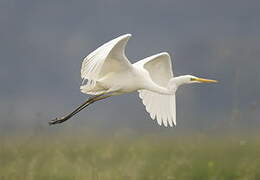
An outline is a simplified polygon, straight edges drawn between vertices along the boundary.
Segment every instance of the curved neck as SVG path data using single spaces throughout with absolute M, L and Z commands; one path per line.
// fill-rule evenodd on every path
M 174 95 L 179 86 L 184 84 L 188 84 L 189 82 L 189 78 L 187 78 L 187 76 L 183 75 L 185 76 L 181 76 L 175 77 L 170 79 L 168 85 L 165 87 L 159 85 L 153 82 L 153 81 L 148 84 L 148 87 L 145 88 L 148 89 L 153 92 L 162 94 L 167 95 Z
M 149 90 L 153 92 L 165 95 L 171 95 L 175 93 L 175 92 L 170 89 L 171 88 L 161 86 L 156 84 L 157 83 L 151 82 L 150 83 L 145 89 Z
M 178 76 L 171 79 L 170 82 L 171 85 L 174 85 L 178 88 L 180 85 L 187 84 L 189 83 L 188 78 L 187 79 L 186 75 L 181 75 L 183 76 Z

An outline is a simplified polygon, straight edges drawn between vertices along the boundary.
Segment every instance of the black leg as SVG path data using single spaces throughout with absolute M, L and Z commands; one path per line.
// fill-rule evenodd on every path
M 62 123 L 66 121 L 82 110 L 91 104 L 95 102 L 106 98 L 112 96 L 110 95 L 106 95 L 100 94 L 102 95 L 97 95 L 90 98 L 85 102 L 81 105 L 79 106 L 73 111 L 69 114 L 60 118 L 56 118 L 50 121 L 49 124 L 50 125 L 52 125 Z

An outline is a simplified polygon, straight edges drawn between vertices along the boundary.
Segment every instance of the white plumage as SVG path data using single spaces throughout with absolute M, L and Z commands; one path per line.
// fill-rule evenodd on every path
M 131 64 L 125 55 L 125 47 L 128 40 L 131 36 L 130 34 L 125 34 L 106 43 L 88 55 L 83 61 L 81 71 L 81 76 L 83 79 L 83 84 L 80 89 L 84 93 L 93 95 L 111 93 L 115 95 L 137 91 L 152 119 L 157 119 L 158 124 L 161 125 L 173 127 L 176 123 L 176 116 L 175 93 L 179 85 L 187 83 L 198 82 L 202 82 L 203 79 L 192 76 L 191 75 L 181 76 L 177 78 L 173 78 L 171 59 L 168 53 L 161 53 L 148 57 L 133 64 Z M 84 84 L 86 80 L 89 81 L 85 84 Z
M 51 121 L 50 124 L 55 124 L 64 122 L 83 109 L 94 102 L 111 96 L 137 91 L 152 119 L 157 119 L 158 124 L 161 125 L 173 127 L 176 123 L 176 114 L 175 93 L 180 85 L 199 82 L 218 82 L 214 80 L 200 78 L 190 75 L 188 75 L 173 77 L 171 59 L 168 53 L 164 52 L 148 57 L 133 64 L 131 64 L 125 55 L 125 47 L 131 35 L 127 34 L 116 38 L 106 43 L 88 55 L 83 61 L 81 71 L 81 76 L 83 80 L 82 84 L 80 88 L 83 93 L 94 95 L 96 95 L 88 100 L 68 115 L 61 118 L 57 118 Z
M 149 112 L 152 119 L 156 118 L 159 125 L 163 124 L 167 127 L 168 125 L 173 128 L 173 124 L 176 125 L 176 121 L 175 98 L 175 94 L 170 95 L 166 95 L 157 93 L 147 90 L 143 89 L 145 90 L 138 90 L 139 94 L 139 96 L 143 101 L 143 103 L 146 107 L 147 112 Z M 154 82 L 163 87 L 167 88 L 168 84 L 170 80 L 173 76 L 170 56 L 169 55 L 168 53 L 160 53 L 155 55 L 154 55 L 139 61 L 138 62 L 134 64 L 134 66 L 138 66 L 143 68 L 148 71 L 151 78 Z
M 96 94 L 101 93 L 105 90 L 98 90 L 100 91 L 95 90 L 95 86 L 97 81 L 111 72 L 117 72 L 124 69 L 128 69 L 131 65 L 131 64 L 127 59 L 125 56 L 124 50 L 127 42 L 130 36 L 131 35 L 127 34 L 119 37 L 106 43 L 88 55 L 83 61 L 81 71 L 81 78 L 83 79 L 83 83 L 84 83 L 86 79 L 88 81 L 86 85 L 81 86 L 81 90 L 83 93 L 92 94 Z
M 104 86 L 100 83 L 110 72 L 121 74 L 121 76 L 116 76 L 113 80 L 121 81 L 122 71 L 126 73 L 132 69 L 137 68 L 137 72 L 141 71 L 148 71 L 151 80 L 155 83 L 162 87 L 167 88 L 168 82 L 173 76 L 170 57 L 168 53 L 160 53 L 144 59 L 132 65 L 128 60 L 125 55 L 125 47 L 128 40 L 131 36 L 130 34 L 126 34 L 108 42 L 103 45 L 88 55 L 84 60 L 82 64 L 81 73 L 81 77 L 83 78 L 83 82 L 88 81 L 87 84 L 81 86 L 81 90 L 83 93 L 95 95 L 101 93 L 105 93 L 112 92 L 109 90 L 114 89 L 113 86 L 109 87 Z M 156 93 L 151 91 L 136 87 L 135 90 L 138 90 L 140 98 L 142 99 L 147 111 L 148 111 L 153 119 L 156 118 L 159 125 L 164 124 L 164 126 L 176 124 L 175 111 L 175 95 L 168 95 Z M 127 81 L 127 79 L 122 79 L 123 81 Z M 120 88 L 118 89 L 116 88 L 120 93 Z

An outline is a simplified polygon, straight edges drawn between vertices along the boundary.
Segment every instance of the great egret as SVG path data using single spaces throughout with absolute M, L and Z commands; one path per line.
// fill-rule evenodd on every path
M 171 59 L 168 53 L 164 52 L 148 57 L 133 64 L 131 64 L 125 55 L 125 47 L 132 34 L 125 34 L 106 43 L 88 55 L 83 61 L 81 71 L 81 78 L 84 79 L 80 88 L 82 93 L 94 95 L 71 113 L 61 118 L 57 118 L 49 122 L 50 125 L 64 122 L 89 105 L 95 102 L 105 98 L 126 93 L 137 91 L 152 119 L 157 119 L 158 124 L 161 125 L 173 127 L 176 123 L 176 112 L 175 95 L 176 91 L 180 85 L 194 83 L 214 83 L 218 81 L 214 80 L 206 79 L 196 77 L 191 75 L 186 75 L 175 77 L 173 77 Z

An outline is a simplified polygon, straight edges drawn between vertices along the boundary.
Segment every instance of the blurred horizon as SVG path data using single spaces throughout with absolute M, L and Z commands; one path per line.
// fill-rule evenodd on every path
M 206 179 L 251 180 L 260 179 L 259 143 L 260 125 L 260 0 L 220 0 L 216 1 L 198 0 L 145 0 L 141 1 L 101 0 L 92 1 L 82 0 L 69 1 L 57 0 L 34 1 L 30 0 L 0 0 L 0 50 L 1 54 L 0 77 L 1 86 L 0 103 L 0 180 L 34 179 L 41 180 L 49 179 L 66 180 L 74 179 L 113 180 L 129 179 L 133 180 L 162 179 L 166 180 L 185 179 L 201 180 Z M 132 63 L 151 55 L 165 51 L 171 54 L 174 76 L 188 74 L 218 80 L 217 84 L 196 84 L 180 87 L 176 94 L 177 102 L 177 127 L 171 128 L 160 127 L 148 114 L 137 93 L 116 96 L 93 104 L 65 123 L 53 126 L 47 125 L 50 120 L 70 112 L 77 106 L 86 100 L 89 96 L 80 92 L 80 69 L 83 58 L 107 41 L 126 33 L 133 34 L 126 48 L 126 55 Z
M 260 97 L 260 22 L 260 2 L 252 0 L 247 1 L 237 0 L 226 1 L 222 0 L 211 2 L 204 0 L 191 1 L 171 0 L 154 1 L 156 0 L 132 1 L 104 0 L 91 1 L 35 1 L 1 0 L 0 5 L 0 40 L 1 55 L 0 78 L 2 86 L 0 108 L 0 135 L 16 133 L 50 133 L 54 131 L 62 132 L 69 128 L 71 136 L 78 128 L 95 129 L 105 134 L 127 131 L 138 133 L 166 133 L 179 134 L 191 133 L 221 134 L 227 132 L 232 132 L 250 135 L 259 133 Z M 48 121 L 69 112 L 76 106 L 84 101 L 88 96 L 80 92 L 80 70 L 82 59 L 91 52 L 104 43 L 124 33 L 131 33 L 132 37 L 127 45 L 126 54 L 132 63 L 151 55 L 165 51 L 171 54 L 175 76 L 186 74 L 192 74 L 197 76 L 219 80 L 218 84 L 210 85 L 199 84 L 182 87 L 177 91 L 177 128 L 163 128 L 150 118 L 136 93 L 111 98 L 94 104 L 67 122 L 61 125 L 49 127 Z

